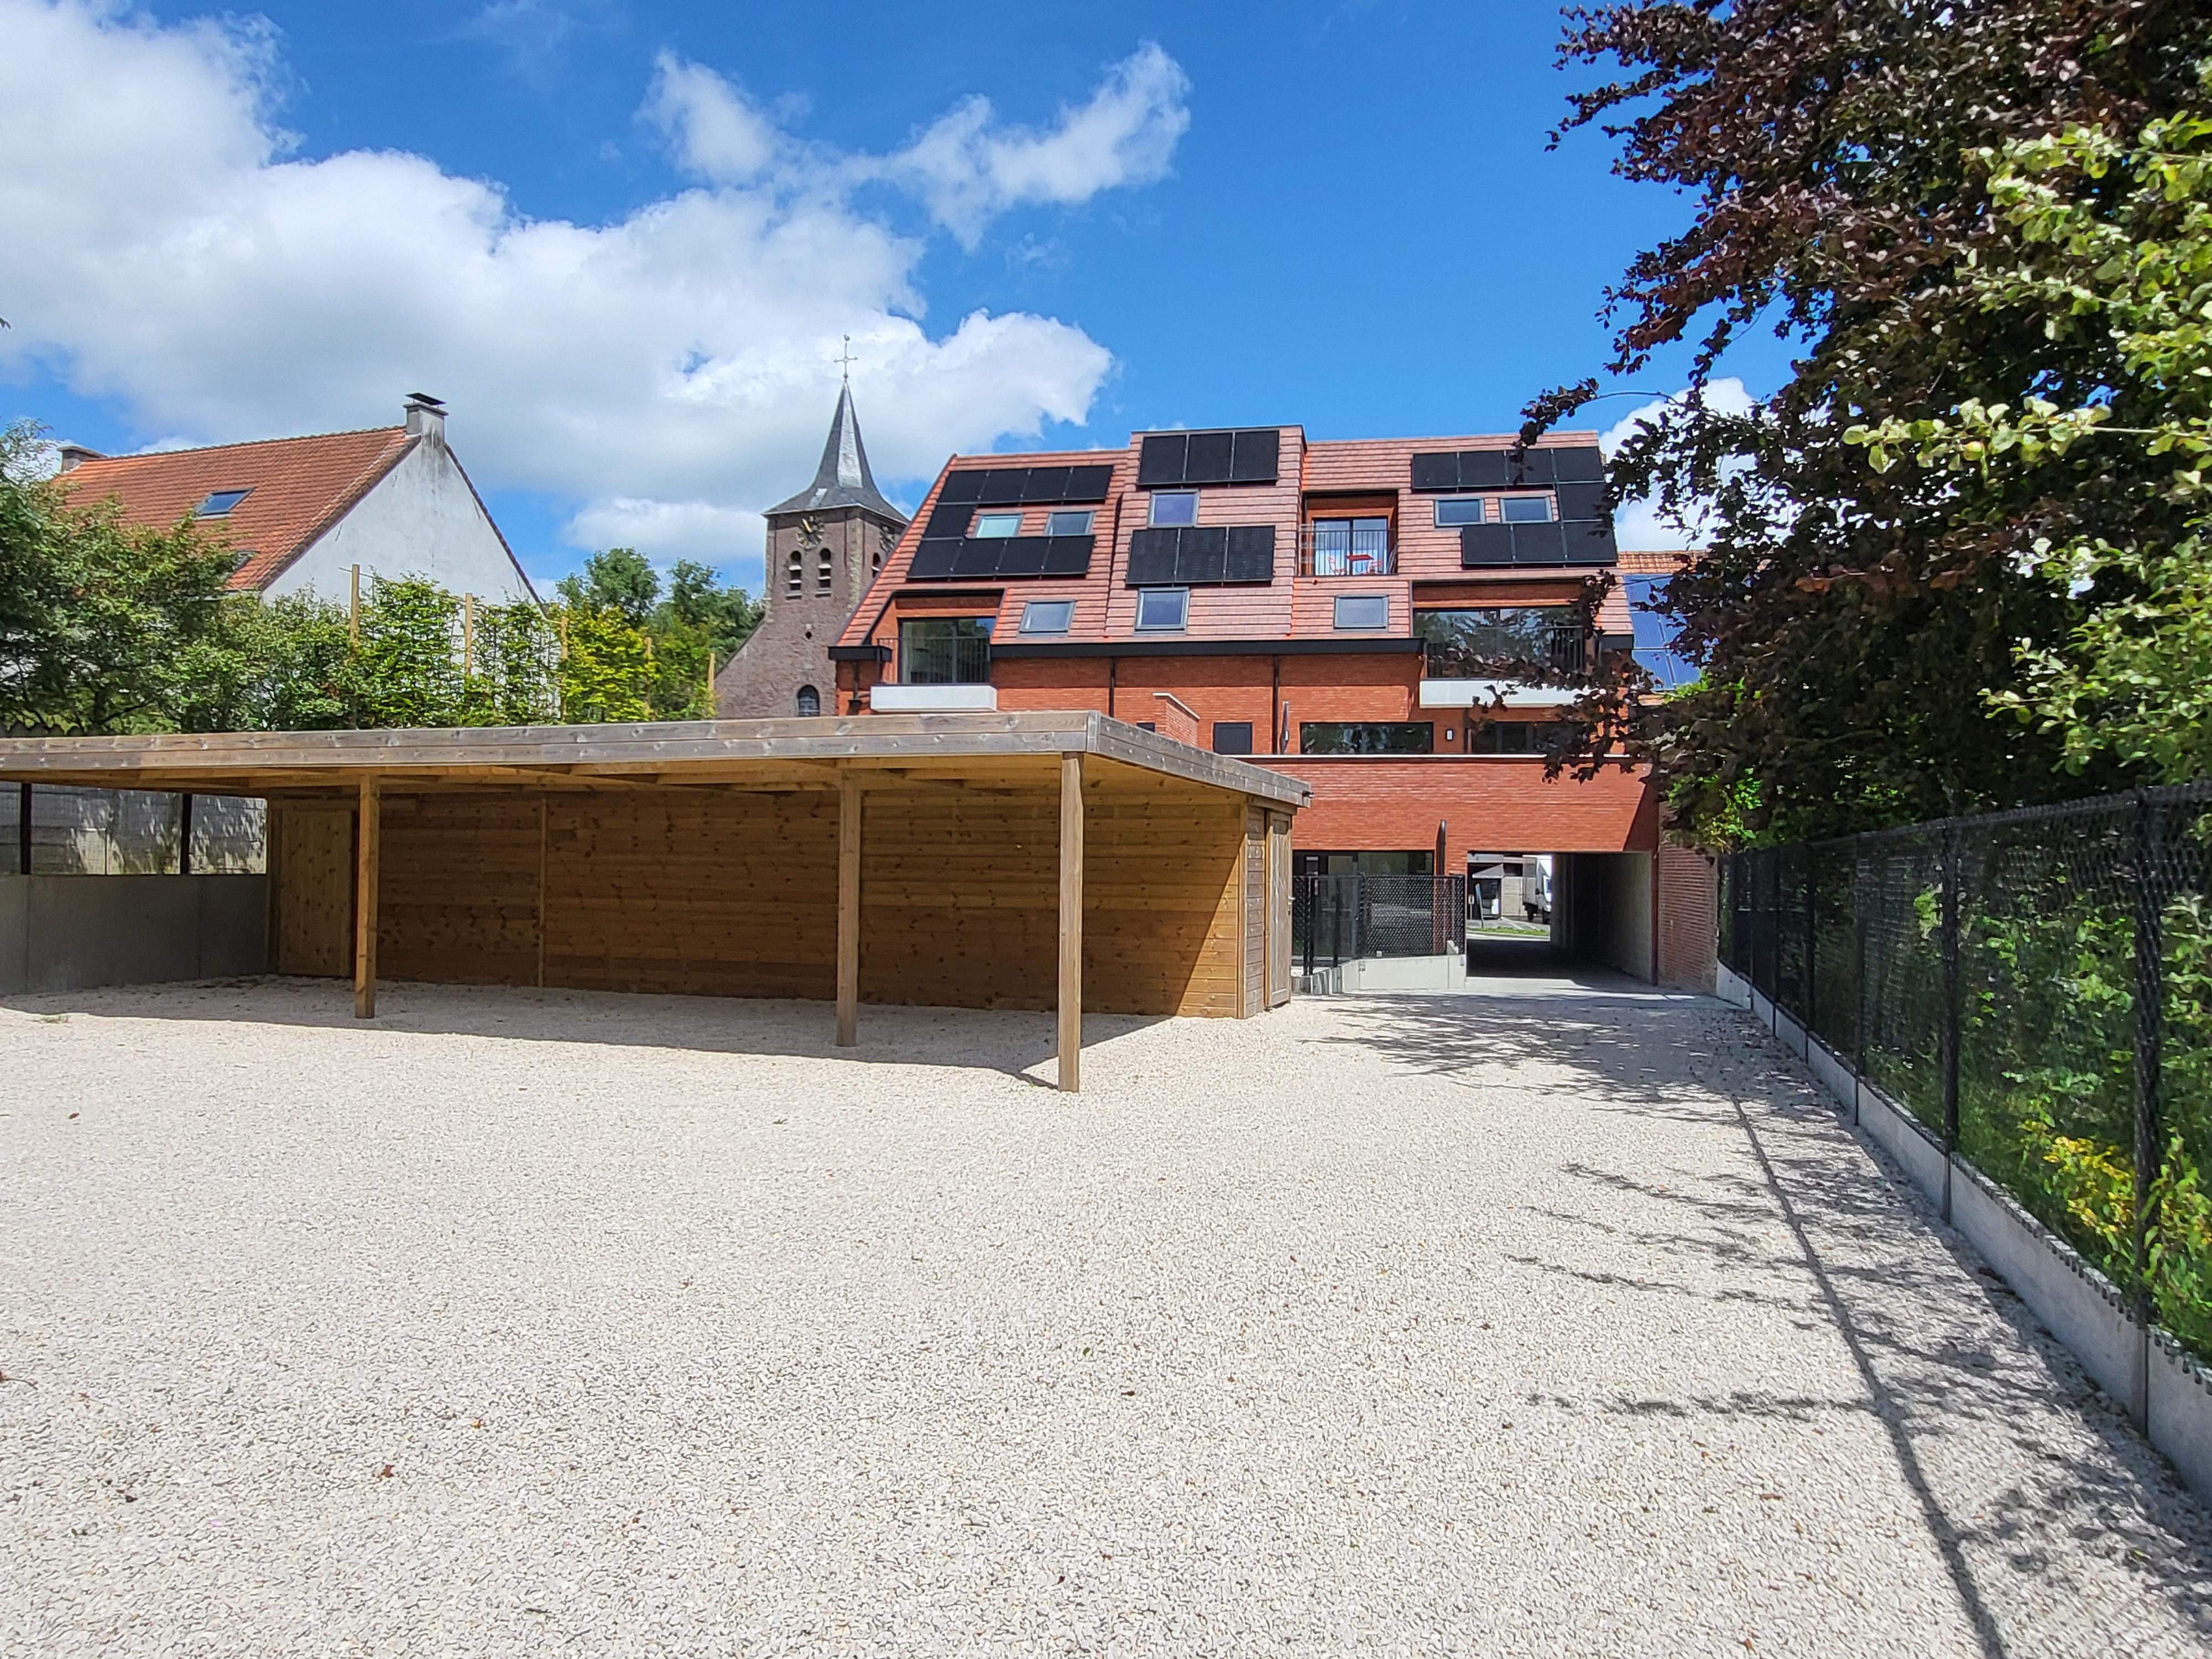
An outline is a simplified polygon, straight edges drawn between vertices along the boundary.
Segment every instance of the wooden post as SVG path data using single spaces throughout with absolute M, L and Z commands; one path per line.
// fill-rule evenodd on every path
M 545 986 L 547 916 L 546 902 L 550 832 L 549 828 L 549 797 L 541 791 L 538 804 L 538 848 L 537 894 L 536 986 L 541 989 Z
M 361 565 L 356 564 L 350 567 L 350 593 L 349 611 L 349 645 L 353 649 L 358 649 L 360 629 L 361 587 Z
M 711 649 L 707 653 L 705 693 L 707 702 L 707 716 L 709 720 L 720 718 L 714 692 L 714 682 L 716 675 L 716 653 Z
M 355 1014 L 357 1018 L 374 1018 L 380 812 L 379 780 L 372 774 L 361 781 L 359 793 L 356 872 L 355 970 Z
M 862 793 L 857 775 L 848 769 L 841 773 L 837 904 L 836 1046 L 854 1046 L 856 1038 L 860 931 L 860 872 Z
M 179 875 L 191 875 L 192 872 L 191 848 L 192 829 L 192 793 L 186 792 L 179 795 L 179 830 L 178 872 Z
M 464 634 L 462 669 L 465 680 L 473 674 L 473 638 L 475 629 L 476 597 L 472 594 L 464 594 L 463 616 Z
M 1085 811 L 1083 794 L 1083 754 L 1079 751 L 1062 756 L 1060 825 L 1059 951 L 1057 1014 L 1058 1085 L 1065 1092 L 1079 1091 L 1082 1000 Z

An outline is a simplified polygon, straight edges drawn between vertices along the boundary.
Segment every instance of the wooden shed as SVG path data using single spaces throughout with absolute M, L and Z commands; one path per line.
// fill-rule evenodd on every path
M 835 1000 L 837 1042 L 854 1042 L 860 1002 L 1059 1010 L 1060 1086 L 1078 1086 L 1081 1011 L 1243 1018 L 1290 996 L 1290 823 L 1310 793 L 1299 781 L 1087 712 L 804 719 L 502 729 L 361 731 L 0 740 L 0 781 L 265 797 L 269 803 L 269 963 L 276 972 L 354 977 L 356 1014 L 374 1015 L 377 978 Z

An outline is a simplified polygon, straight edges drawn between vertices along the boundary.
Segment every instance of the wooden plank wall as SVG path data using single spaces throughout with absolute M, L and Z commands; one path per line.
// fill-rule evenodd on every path
M 1291 994 L 1292 961 L 1291 819 L 1287 813 L 1268 814 L 1267 875 L 1268 934 L 1267 947 L 1267 1007 L 1286 1004 Z
M 1257 806 L 1247 806 L 1243 814 L 1242 860 L 1243 944 L 1241 1013 L 1249 1016 L 1266 1008 L 1267 927 L 1268 888 L 1266 862 L 1266 814 Z
M 498 791 L 386 797 L 379 944 L 386 978 L 735 996 L 831 999 L 835 990 L 836 795 L 825 792 L 748 793 L 700 787 L 590 793 Z M 1052 792 L 919 785 L 867 790 L 864 807 L 860 994 L 864 1003 L 1050 1009 L 1056 988 L 1058 806 Z M 1248 992 L 1243 803 L 1214 790 L 1104 776 L 1086 784 L 1085 1005 L 1091 1011 L 1227 1016 L 1258 1010 Z M 277 897 L 283 937 L 301 939 L 283 971 L 343 975 L 349 963 L 349 815 L 285 807 Z

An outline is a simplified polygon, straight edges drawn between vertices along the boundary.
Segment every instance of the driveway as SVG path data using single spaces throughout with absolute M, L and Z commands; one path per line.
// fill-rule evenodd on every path
M 0 1653 L 88 1653 L 1996 1655 L 2202 1654 L 2212 1632 L 2212 1530 L 2203 1510 L 1970 1253 L 1938 1230 L 1747 1022 L 1698 998 L 1531 995 L 1310 1000 L 1249 1023 L 1092 1019 L 1082 1096 L 1049 1091 L 1050 1017 L 865 1009 L 857 1054 L 832 1053 L 823 1006 L 390 985 L 365 1026 L 334 983 L 272 981 L 12 1000 L 0 1023 Z

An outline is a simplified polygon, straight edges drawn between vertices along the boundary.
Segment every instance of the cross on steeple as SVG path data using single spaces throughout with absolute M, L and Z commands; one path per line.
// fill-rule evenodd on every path
M 840 360 L 843 371 L 843 381 L 846 386 L 849 386 L 849 370 L 851 362 L 854 360 L 850 351 L 850 334 L 842 335 L 843 349 Z

